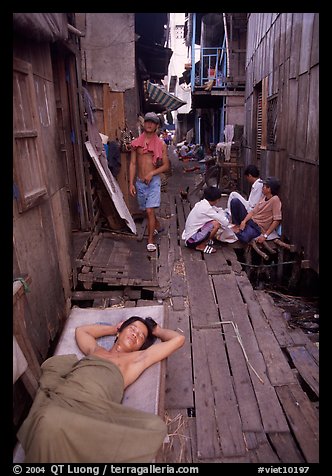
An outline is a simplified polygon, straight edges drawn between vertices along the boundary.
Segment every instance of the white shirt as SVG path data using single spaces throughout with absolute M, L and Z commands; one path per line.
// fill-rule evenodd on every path
M 181 157 L 185 157 L 189 151 L 189 147 L 185 145 L 183 145 L 180 149 L 180 153 Z
M 263 186 L 263 182 L 261 179 L 257 179 L 252 185 L 250 193 L 248 199 L 248 206 L 247 211 L 250 212 L 256 205 L 263 196 L 262 190 Z
M 188 216 L 185 224 L 185 228 L 182 234 L 182 239 L 186 241 L 198 231 L 203 225 L 209 221 L 214 220 L 218 221 L 221 224 L 222 228 L 228 228 L 229 220 L 227 219 L 224 211 L 221 207 L 213 206 L 206 199 L 202 199 L 201 201 L 197 202 L 193 208 L 190 212 Z

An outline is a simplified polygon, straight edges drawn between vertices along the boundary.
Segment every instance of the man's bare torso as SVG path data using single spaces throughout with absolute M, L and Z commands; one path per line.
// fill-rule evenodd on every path
M 138 369 L 134 364 L 137 359 L 139 351 L 127 353 L 125 352 L 112 352 L 105 349 L 99 346 L 95 350 L 91 355 L 94 355 L 100 358 L 113 362 L 119 369 L 123 377 L 124 381 L 124 389 L 129 385 L 135 381 L 141 372 L 137 373 Z
M 144 180 L 144 179 L 148 173 L 155 169 L 155 167 L 153 163 L 153 154 L 151 153 L 143 153 L 143 149 L 142 147 L 138 147 L 136 151 L 137 165 L 137 175 L 139 179 Z

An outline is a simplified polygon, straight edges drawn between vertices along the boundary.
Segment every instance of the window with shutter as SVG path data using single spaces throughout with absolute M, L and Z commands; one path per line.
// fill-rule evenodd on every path
M 261 151 L 267 149 L 267 97 L 268 79 L 266 76 L 255 88 L 257 100 L 256 117 L 256 152 L 257 158 L 261 158 Z
M 277 104 L 278 106 L 277 99 L 277 95 L 275 95 L 268 98 L 267 122 L 267 139 L 268 145 L 276 145 L 277 139 Z
M 40 199 L 47 193 L 42 165 L 42 150 L 40 134 L 40 127 L 32 69 L 31 64 L 18 59 L 14 59 L 13 66 L 13 151 L 14 185 L 19 212 L 22 212 L 39 203 Z
M 262 90 L 258 91 L 257 102 L 257 129 L 256 146 L 256 150 L 257 158 L 260 158 L 261 153 L 262 135 Z

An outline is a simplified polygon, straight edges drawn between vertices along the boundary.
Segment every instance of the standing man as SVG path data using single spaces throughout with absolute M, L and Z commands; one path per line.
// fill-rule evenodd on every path
M 231 200 L 234 198 L 238 198 L 243 204 L 248 212 L 252 211 L 260 199 L 263 198 L 263 194 L 262 190 L 263 186 L 263 182 L 260 177 L 259 169 L 255 165 L 251 164 L 246 167 L 244 171 L 244 175 L 246 179 L 251 186 L 250 193 L 247 201 L 240 193 L 235 191 L 231 192 L 228 198 L 227 207 L 225 211 L 230 215 L 231 205 Z
M 137 196 L 138 205 L 141 210 L 145 210 L 147 215 L 147 223 L 148 237 L 147 250 L 153 252 L 157 249 L 154 243 L 154 237 L 161 229 L 160 224 L 155 214 L 155 208 L 160 207 L 161 193 L 161 181 L 160 174 L 167 171 L 171 167 L 167 153 L 167 147 L 164 141 L 158 137 L 157 130 L 160 123 L 157 113 L 149 112 L 144 117 L 144 132 L 131 142 L 131 159 L 129 169 L 129 191 L 132 196 Z M 134 182 L 136 176 L 136 182 Z

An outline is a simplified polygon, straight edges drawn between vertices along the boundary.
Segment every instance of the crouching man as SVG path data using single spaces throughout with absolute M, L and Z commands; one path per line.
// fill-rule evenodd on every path
M 217 187 L 210 186 L 205 188 L 203 198 L 198 202 L 195 205 L 188 215 L 182 237 L 187 247 L 209 254 L 216 252 L 216 249 L 212 246 L 218 230 L 227 230 L 229 223 L 224 211 L 221 207 L 217 207 L 217 204 L 221 196 L 221 190 Z

